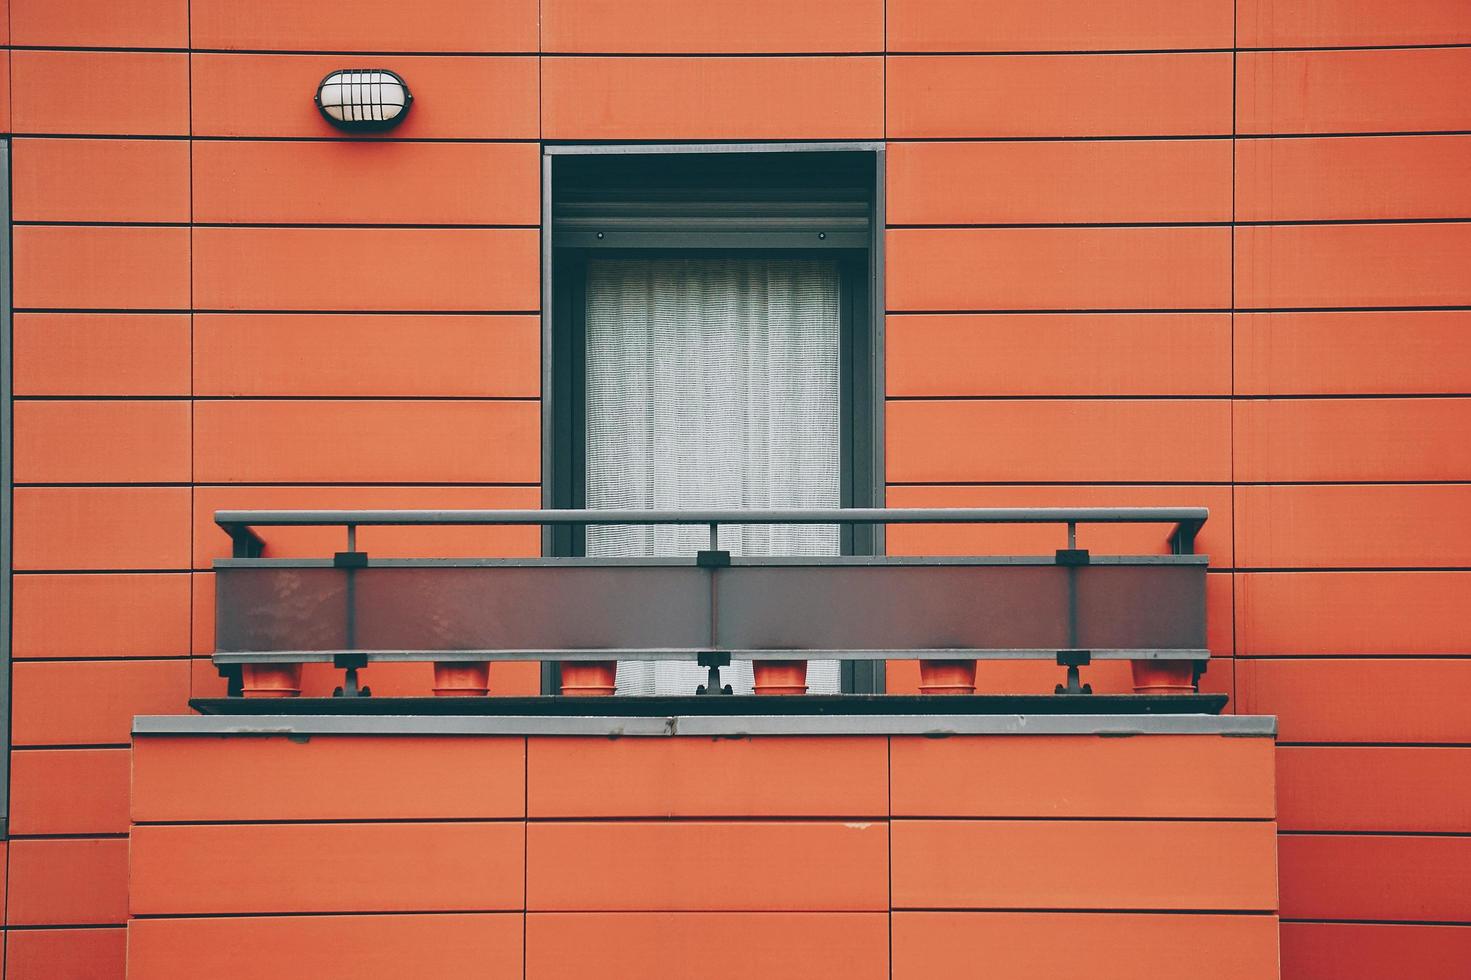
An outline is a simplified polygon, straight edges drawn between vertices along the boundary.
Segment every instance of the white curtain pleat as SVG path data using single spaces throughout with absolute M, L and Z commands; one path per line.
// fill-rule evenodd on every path
M 652 509 L 836 507 L 840 505 L 839 276 L 831 260 L 713 259 L 610 259 L 589 261 L 586 300 L 586 501 L 587 507 Z M 839 530 L 833 526 L 722 526 L 719 545 L 734 555 L 826 556 L 840 553 Z M 590 556 L 689 556 L 709 545 L 706 527 L 589 527 L 586 552 Z M 694 663 L 619 663 L 617 685 L 621 694 L 690 694 L 705 680 L 705 670 Z M 812 693 L 836 693 L 840 688 L 838 663 L 826 661 L 810 663 L 807 682 Z M 721 672 L 738 693 L 751 693 L 751 667 L 743 661 Z

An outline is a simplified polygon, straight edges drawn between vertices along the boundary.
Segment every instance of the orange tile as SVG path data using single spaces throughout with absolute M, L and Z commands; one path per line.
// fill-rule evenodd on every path
M 1471 837 L 1421 837 L 1284 835 L 1280 841 L 1282 917 L 1450 922 L 1471 922 L 1471 911 L 1466 904 L 1465 883 L 1471 875 Z
M 190 317 L 186 314 L 17 314 L 14 319 L 14 388 L 16 395 L 181 395 L 190 393 Z
M 72 570 L 183 569 L 189 566 L 190 501 L 188 488 L 116 488 L 18 488 L 14 493 L 14 567 L 18 570 Z
M 220 677 L 214 664 L 208 658 L 196 658 L 191 661 L 191 686 L 190 697 L 195 698 L 222 698 L 227 696 L 227 684 L 224 678 Z
M 1276 906 L 1275 832 L 1271 822 L 1151 821 L 895 820 L 892 826 L 892 901 L 894 908 L 980 908 L 1082 910 L 1274 910 Z M 1182 875 L 1175 862 L 1140 861 L 1141 853 L 1191 854 L 1189 875 Z
M 878 57 L 612 58 L 564 57 L 543 61 L 543 135 L 548 139 L 717 139 L 722 140 L 803 139 L 808 140 L 873 138 L 883 136 L 884 67 Z
M 526 975 L 549 980 L 578 980 L 585 977 L 642 977 L 689 970 L 708 980 L 760 977 L 770 980 L 800 980 L 820 976 L 875 980 L 889 977 L 888 916 L 881 913 L 819 913 L 701 912 L 595 913 L 532 913 L 526 919 Z
M 1237 713 L 1278 715 L 1280 742 L 1471 743 L 1471 720 L 1463 708 L 1471 692 L 1471 661 L 1438 659 L 1328 659 L 1299 660 L 1236 660 Z
M 1230 304 L 1231 230 L 1223 227 L 1171 227 L 1163 228 L 1070 228 L 892 229 L 887 232 L 887 304 L 890 311 L 997 310 L 1115 310 L 1224 309 Z
M 189 175 L 190 144 L 179 140 L 72 139 L 20 139 L 13 142 L 12 203 L 14 218 L 19 221 L 47 221 L 186 222 L 190 220 Z
M 109 661 L 56 661 L 16 663 L 13 670 L 14 697 L 13 742 L 16 746 L 123 745 L 129 742 L 133 717 L 142 714 L 178 714 L 186 712 L 189 693 L 189 666 L 186 660 L 133 660 Z
M 1283 976 L 1299 980 L 1373 980 L 1393 976 L 1415 977 L 1419 980 L 1462 980 L 1466 962 L 1471 962 L 1471 930 L 1466 927 L 1355 923 L 1284 923 L 1281 928 L 1281 955 Z
M 1439 480 L 1471 480 L 1471 401 L 1459 398 L 1429 398 L 1421 399 L 1330 399 L 1237 401 L 1234 405 L 1235 480 L 1256 482 Z
M 1213 736 L 1165 736 L 1129 739 L 1062 736 L 935 739 L 908 737 L 891 739 L 891 805 L 894 816 L 929 817 L 1042 817 L 1271 819 L 1274 815 L 1273 744 L 1271 739 L 1222 738 Z
M 1237 564 L 1242 568 L 1421 568 L 1463 565 L 1458 556 L 1471 548 L 1471 526 L 1446 518 L 1471 506 L 1471 485 L 1369 486 L 1288 486 L 1238 487 L 1236 493 Z
M 1233 45 L 1233 0 L 1136 0 L 1132 3 L 1099 5 L 1080 0 L 1007 0 L 991 3 L 982 10 L 963 0 L 889 0 L 887 7 L 887 38 L 890 51 L 1083 51 L 1229 47 Z
M 524 738 L 348 736 L 316 736 L 303 743 L 283 738 L 139 738 L 135 741 L 132 790 L 134 822 L 483 819 L 523 817 L 526 806 L 526 744 Z
M 46 0 L 10 0 L 11 44 L 28 46 L 79 47 L 174 48 L 188 47 L 189 1 L 185 0 L 136 0 L 125 5 L 105 0 L 72 0 L 62 5 Z
M 1275 979 L 1277 975 L 1278 926 L 1276 917 L 1267 915 L 1235 916 L 993 912 L 901 912 L 893 915 L 893 977 L 898 980 L 946 980 L 975 977 L 979 963 L 984 963 L 985 976 L 997 980 L 1031 980 L 1043 977 L 1087 977 L 1091 980 L 1134 980 L 1139 977 L 1187 976 L 1201 980 Z M 1128 937 L 1148 936 L 1148 942 L 1135 942 Z
M 190 405 L 183 401 L 48 401 L 18 401 L 14 416 L 14 477 L 17 483 L 107 483 L 182 482 L 190 479 Z
M 207 310 L 309 311 L 324 310 L 497 311 L 535 310 L 540 307 L 539 232 L 533 229 L 438 229 L 240 228 L 201 227 L 193 230 L 195 306 Z
M 19 835 L 126 834 L 129 829 L 129 788 L 130 752 L 125 749 L 18 750 L 11 755 L 12 779 L 10 810 L 10 832 Z
M 1048 401 L 1007 400 L 999 401 L 916 401 L 891 403 L 887 410 L 887 475 L 890 482 L 1112 482 L 1119 481 L 1205 482 L 1229 480 L 1229 406 L 1224 402 L 1199 400 L 1179 401 L 1104 400 Z
M 885 329 L 886 394 L 891 397 L 1035 395 L 1223 395 L 1231 392 L 1231 316 L 1225 313 L 1167 314 L 948 314 L 888 316 Z
M 19 308 L 56 309 L 187 309 L 189 305 L 190 229 L 174 227 L 47 226 L 20 226 L 12 231 L 15 248 L 14 279 L 15 304 Z
M 1219 135 L 1230 133 L 1232 60 L 1230 53 L 1145 54 L 1141 55 L 901 56 L 886 59 L 887 137 L 892 138 L 978 137 Z
M 7 977 L 11 980 L 125 980 L 127 932 L 122 928 L 98 929 L 10 929 L 6 935 Z
M 318 509 L 335 510 L 396 509 L 415 510 L 538 509 L 541 491 L 536 487 L 288 487 L 230 486 L 194 488 L 194 567 L 209 568 L 213 559 L 231 556 L 230 539 L 214 522 L 215 511 L 237 509 Z M 375 557 L 534 557 L 540 554 L 540 531 L 533 527 L 487 527 L 360 528 L 357 546 Z M 328 557 L 345 547 L 345 530 L 340 528 L 259 528 L 268 557 Z
M 148 135 L 186 135 L 189 131 L 189 56 L 184 53 L 137 52 L 55 51 L 24 50 L 11 52 L 12 122 L 17 133 Z M 46 6 L 45 0 L 34 0 L 38 7 Z M 94 5 L 104 6 L 103 0 L 94 0 Z
M 1224 140 L 1131 140 L 1127 141 L 919 142 L 888 145 L 886 220 L 891 224 L 990 224 L 1229 221 L 1231 214 L 1231 144 Z
M 496 980 L 522 977 L 522 917 L 518 914 L 491 914 L 247 917 L 132 920 L 128 928 L 128 967 L 130 976 L 164 978 L 210 977 L 214 980 L 271 980 L 285 976 L 309 976 L 317 980 L 360 980 L 367 977 L 435 976 L 436 980 Z
M 1235 229 L 1235 297 L 1238 307 L 1252 309 L 1471 305 L 1471 287 L 1465 282 L 1463 257 L 1471 247 L 1471 224 L 1407 224 L 1244 226 Z
M 479 52 L 535 52 L 538 46 L 536 0 L 430 0 L 409 10 L 390 0 L 340 0 L 304 6 L 291 0 L 256 0 L 247 10 L 231 0 L 191 0 L 192 41 L 196 48 L 253 50 Z
M 9 872 L 6 913 L 8 925 L 99 925 L 124 922 L 128 915 L 129 843 L 126 838 L 89 839 L 73 838 L 46 840 L 12 840 L 9 845 Z
M 135 825 L 132 836 L 131 910 L 133 915 L 217 913 L 322 912 L 486 911 L 520 909 L 523 895 L 523 823 L 501 822 L 190 825 Z
M 1284 747 L 1278 751 L 1279 827 L 1289 831 L 1332 831 L 1462 833 L 1471 832 L 1471 748 L 1416 747 L 1320 746 L 1312 747 Z
M 116 575 L 112 574 L 66 575 L 30 574 L 13 578 L 13 617 L 12 654 L 15 658 L 154 657 L 188 654 L 189 650 L 190 595 L 188 576 L 179 574 Z
M 1239 574 L 1236 628 L 1241 655 L 1443 654 L 1462 651 L 1465 646 L 1465 601 L 1471 589 L 1471 572 L 1289 572 Z
M 191 584 L 191 655 L 209 655 L 215 651 L 215 577 L 213 573 L 196 573 L 189 576 Z M 190 683 L 194 697 L 211 695 L 198 693 L 201 686 L 197 663 Z M 218 696 L 224 696 L 224 684 L 214 676 L 216 671 L 210 663 L 207 668 L 211 683 L 219 682 Z
M 1461 82 L 1471 70 L 1471 47 L 1385 50 L 1242 52 L 1237 56 L 1236 87 L 1237 133 L 1328 134 L 1456 131 L 1471 128 L 1471 94 Z M 1425 92 L 1442 93 L 1438 98 L 1425 98 Z
M 209 223 L 372 224 L 538 224 L 540 220 L 540 152 L 532 143 L 428 143 L 353 141 L 197 141 L 193 146 L 194 220 Z
M 811 53 L 879 52 L 884 48 L 885 4 L 879 0 L 818 0 L 797 5 L 774 0 L 709 0 L 696 6 L 665 0 L 551 0 L 543 5 L 542 50 L 546 52 L 602 54 Z
M 1462 177 L 1471 167 L 1471 136 L 1413 136 L 1403 137 L 1252 139 L 1235 141 L 1236 220 L 1251 221 L 1362 220 L 1471 217 L 1471 193 Z
M 534 139 L 539 136 L 537 59 L 533 57 L 424 57 L 394 55 L 375 59 L 374 67 L 391 69 L 404 78 L 416 100 L 402 123 L 378 139 Z M 330 137 L 342 134 L 322 118 L 312 98 L 324 76 L 353 63 L 337 55 L 195 54 L 191 56 L 193 132 L 201 136 L 289 137 Z M 250 7 L 250 20 L 273 29 L 276 24 L 258 16 L 259 6 Z M 401 21 L 434 22 L 430 17 L 400 17 Z M 357 19 L 353 16 L 332 15 L 337 24 Z M 313 13 L 321 13 L 335 8 L 318 6 Z M 306 9 L 289 2 L 292 13 Z M 287 0 L 276 0 L 275 5 L 285 9 Z
M 530 817 L 835 817 L 888 815 L 888 746 L 886 738 L 798 738 L 736 739 L 652 739 L 532 738 L 528 744 L 526 792 Z M 710 772 L 720 772 L 720 780 L 707 779 Z
M 1237 393 L 1269 395 L 1314 394 L 1433 394 L 1471 391 L 1471 311 L 1404 311 L 1238 314 L 1234 318 L 1234 378 Z
M 0 126 L 0 132 L 9 133 L 13 130 L 11 107 L 12 99 L 11 68 L 12 68 L 9 48 L 0 52 L 0 101 Z
M 202 482 L 394 482 L 532 483 L 539 478 L 539 409 L 535 402 L 383 401 L 346 402 L 222 401 L 195 404 L 195 477 Z M 481 447 L 475 452 L 465 452 L 466 445 Z
M 527 908 L 536 911 L 852 911 L 888 909 L 888 826 L 884 823 L 632 821 L 624 822 L 531 823 L 527 828 Z
M 430 316 L 303 314 L 200 314 L 194 318 L 194 380 L 196 395 L 261 396 L 376 396 L 538 397 L 541 383 L 540 318 L 534 315 L 484 316 L 436 315 Z
M 1237 43 L 1243 47 L 1296 47 L 1463 43 L 1471 40 L 1471 10 L 1457 0 L 1404 0 L 1388 6 L 1374 0 L 1252 0 L 1238 4 Z

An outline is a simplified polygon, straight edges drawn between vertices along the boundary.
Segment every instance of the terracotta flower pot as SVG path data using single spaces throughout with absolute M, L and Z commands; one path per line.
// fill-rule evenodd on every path
M 489 692 L 489 663 L 485 661 L 473 662 L 458 661 L 454 662 L 434 662 L 434 696 L 449 697 L 475 697 L 486 696 Z
M 615 694 L 616 684 L 616 661 L 576 661 L 561 663 L 561 691 L 564 696 L 609 696 Z
M 977 661 L 972 660 L 921 660 L 919 689 L 922 694 L 941 695 L 966 695 L 975 693 Z
M 1131 664 L 1135 694 L 1193 694 L 1196 690 L 1194 679 L 1194 662 L 1187 660 L 1132 660 Z
M 302 663 L 274 663 L 270 664 L 242 664 L 241 679 L 242 683 L 241 692 L 245 698 L 288 698 L 301 696 Z
M 804 695 L 807 691 L 807 661 L 796 661 L 757 660 L 753 662 L 754 684 L 754 694 L 759 695 Z

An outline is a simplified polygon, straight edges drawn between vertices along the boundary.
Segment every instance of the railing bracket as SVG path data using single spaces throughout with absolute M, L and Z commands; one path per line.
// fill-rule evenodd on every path
M 1057 549 L 1055 561 L 1058 566 L 1085 566 L 1090 564 L 1090 552 L 1086 549 L 1067 548 L 1069 549 Z
M 731 563 L 731 555 L 729 551 L 723 550 L 699 550 L 696 556 L 696 566 L 704 568 L 714 568 L 729 567 Z
M 334 552 L 333 563 L 334 568 L 353 569 L 359 569 L 368 567 L 368 553 L 360 551 Z
M 707 684 L 698 685 L 696 695 L 733 695 L 732 686 L 728 684 L 722 685 L 719 673 L 720 667 L 730 665 L 730 653 L 707 652 L 698 654 L 697 659 L 698 664 L 708 668 Z
M 367 657 L 363 654 L 340 654 L 333 657 L 334 666 L 345 671 L 343 685 L 334 689 L 333 698 L 372 697 L 371 688 L 359 686 L 358 670 L 367 665 Z
M 1079 667 L 1089 665 L 1091 661 L 1091 652 L 1087 650 L 1057 651 L 1057 664 L 1067 667 L 1066 684 L 1056 684 L 1054 693 L 1060 695 L 1092 695 L 1091 684 L 1081 684 Z

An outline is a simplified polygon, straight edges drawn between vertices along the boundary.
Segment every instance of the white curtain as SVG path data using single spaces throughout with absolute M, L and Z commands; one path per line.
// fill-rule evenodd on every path
M 840 505 L 839 279 L 836 264 L 828 260 L 702 259 L 593 260 L 589 263 L 586 299 L 586 501 L 589 508 L 657 509 L 835 507 Z M 734 555 L 822 556 L 839 554 L 839 531 L 832 526 L 722 526 L 719 545 Z M 709 545 L 707 527 L 589 527 L 586 551 L 589 556 L 690 556 Z M 693 663 L 620 662 L 617 683 L 620 694 L 692 694 L 707 671 Z M 826 660 L 809 665 L 808 684 L 812 693 L 836 693 L 840 687 L 838 663 Z M 750 664 L 737 661 L 721 675 L 739 693 L 751 692 Z

